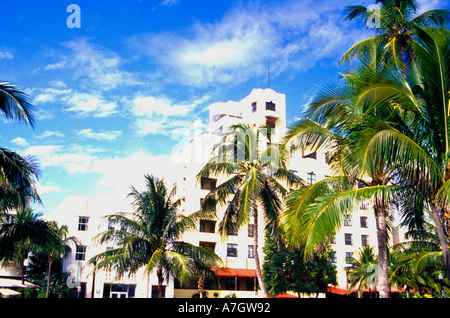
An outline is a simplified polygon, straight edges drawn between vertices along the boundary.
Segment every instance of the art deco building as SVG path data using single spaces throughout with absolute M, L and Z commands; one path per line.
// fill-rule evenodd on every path
M 233 124 L 241 123 L 258 126 L 268 124 L 271 128 L 271 139 L 264 142 L 278 143 L 286 132 L 286 106 L 285 95 L 278 93 L 271 89 L 254 89 L 249 95 L 239 102 L 231 101 L 224 103 L 217 103 L 210 106 L 208 130 L 197 136 L 184 148 L 184 167 L 178 172 L 179 178 L 176 184 L 177 188 L 177 197 L 182 199 L 181 212 L 187 215 L 200 209 L 202 201 L 210 190 L 226 180 L 222 177 L 203 179 L 199 182 L 195 177 L 211 155 L 211 147 L 221 140 L 224 132 Z M 225 242 L 217 233 L 218 223 L 223 213 L 224 208 L 216 210 L 218 221 L 212 220 L 201 221 L 197 232 L 185 234 L 184 240 L 195 245 L 211 248 L 221 257 L 225 268 L 218 271 L 222 288 L 215 290 L 212 285 L 208 295 L 216 294 L 219 298 L 235 293 L 238 297 L 258 297 L 256 273 L 254 256 L 253 221 L 249 222 L 248 227 L 228 236 Z M 336 266 L 338 277 L 338 284 L 344 288 L 347 286 L 345 267 L 351 265 L 353 258 L 361 247 L 368 245 L 376 247 L 376 224 L 368 202 L 362 202 L 356 213 L 350 213 L 341 230 L 336 236 L 330 239 L 334 253 L 333 262 Z M 316 152 L 310 153 L 299 151 L 291 155 L 289 169 L 308 183 L 312 183 L 332 175 L 327 162 L 328 156 L 326 149 L 320 149 Z M 190 297 L 197 291 L 195 286 L 190 286 L 194 289 L 176 287 L 174 293 L 176 297 Z M 259 228 L 259 254 L 262 262 L 263 255 L 262 248 L 264 244 L 263 221 L 258 222 Z
M 268 124 L 271 128 L 271 138 L 262 143 L 278 143 L 286 132 L 286 96 L 271 89 L 254 89 L 249 95 L 240 101 L 232 101 L 212 104 L 209 108 L 209 123 L 205 127 L 201 124 L 192 140 L 172 155 L 172 162 L 167 163 L 181 168 L 176 173 L 174 184 L 176 188 L 176 199 L 181 199 L 180 213 L 187 215 L 199 210 L 203 200 L 210 190 L 224 182 L 224 177 L 214 177 L 197 180 L 196 176 L 210 157 L 213 146 L 223 138 L 223 133 L 233 124 L 241 123 L 258 126 Z M 86 263 L 91 257 L 111 247 L 102 245 L 95 245 L 93 239 L 97 234 L 108 229 L 111 225 L 104 220 L 103 216 L 122 211 L 131 211 L 130 202 L 125 200 L 120 204 L 106 200 L 69 197 L 52 215 L 56 220 L 69 226 L 69 235 L 78 237 L 79 246 L 72 246 L 72 252 L 65 260 L 64 269 L 71 273 L 69 283 L 78 287 L 80 297 L 109 298 L 120 298 L 131 297 L 140 298 L 157 297 L 157 282 L 156 275 L 144 276 L 143 270 L 133 275 L 117 278 L 114 272 L 100 271 L 93 276 L 92 267 Z M 234 294 L 238 297 L 259 297 L 255 268 L 254 225 L 251 219 L 247 227 L 229 235 L 225 241 L 216 233 L 224 208 L 217 208 L 218 220 L 202 220 L 197 231 L 188 233 L 183 237 L 184 241 L 200 246 L 211 248 L 220 256 L 224 267 L 217 271 L 220 279 L 220 286 L 205 286 L 209 297 L 225 297 Z M 333 261 L 338 272 L 338 285 L 345 289 L 347 282 L 344 268 L 350 265 L 354 257 L 361 247 L 367 245 L 376 247 L 376 225 L 370 205 L 366 202 L 361 202 L 361 207 L 346 220 L 340 232 L 334 237 L 330 239 L 334 253 Z M 327 162 L 328 155 L 325 148 L 313 153 L 298 152 L 291 155 L 289 169 L 308 183 L 312 183 L 331 175 Z M 172 280 L 165 285 L 165 297 L 189 298 L 198 292 L 196 285 L 182 286 L 176 281 Z M 258 245 L 261 264 L 264 256 L 262 249 L 264 245 L 263 220 L 258 221 L 259 241 Z

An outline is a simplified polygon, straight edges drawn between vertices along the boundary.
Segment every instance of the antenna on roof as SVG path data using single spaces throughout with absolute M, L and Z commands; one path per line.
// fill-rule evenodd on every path
M 268 61 L 268 88 L 270 88 L 270 61 Z

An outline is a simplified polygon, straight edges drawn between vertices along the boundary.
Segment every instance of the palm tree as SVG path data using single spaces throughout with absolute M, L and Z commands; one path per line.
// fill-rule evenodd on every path
M 0 112 L 9 120 L 15 121 L 27 124 L 33 127 L 35 121 L 33 111 L 33 105 L 30 104 L 28 100 L 28 96 L 18 88 L 11 84 L 6 82 L 0 81 Z
M 280 244 L 282 243 L 278 225 L 278 216 L 283 207 L 284 198 L 289 188 L 302 183 L 303 181 L 287 169 L 284 155 L 275 143 L 265 148 L 268 137 L 267 131 L 264 126 L 256 127 L 244 124 L 231 125 L 229 132 L 225 132 L 224 139 L 213 148 L 213 154 L 209 161 L 196 176 L 199 182 L 204 178 L 224 176 L 226 180 L 209 192 L 203 201 L 203 206 L 226 207 L 218 228 L 219 233 L 224 240 L 230 233 L 236 233 L 253 218 L 255 262 L 258 282 L 264 297 L 268 297 L 262 277 L 261 266 L 258 252 L 259 242 L 258 224 L 261 216 L 264 221 L 265 230 Z
M 164 180 L 160 180 L 150 175 L 145 175 L 146 191 L 140 192 L 133 187 L 129 195 L 133 200 L 134 213 L 118 213 L 105 217 L 111 225 L 120 224 L 121 229 L 110 229 L 96 236 L 94 240 L 100 244 L 113 241 L 118 247 L 99 254 L 90 259 L 89 263 L 94 265 L 94 273 L 102 268 L 115 269 L 118 277 L 122 276 L 126 273 L 133 273 L 145 266 L 145 274 L 149 275 L 155 270 L 158 278 L 158 298 L 164 297 L 163 283 L 168 280 L 170 275 L 173 275 L 181 281 L 186 282 L 192 278 L 193 267 L 196 262 L 201 262 L 216 266 L 219 259 L 213 252 L 178 240 L 185 231 L 196 229 L 198 219 L 206 214 L 200 212 L 194 213 L 187 217 L 178 214 L 177 209 L 179 205 L 179 200 L 172 202 L 173 190 L 168 192 L 165 185 Z
M 346 12 L 345 19 L 350 20 L 358 19 L 363 21 L 367 26 L 375 31 L 376 35 L 355 44 L 344 56 L 341 61 L 346 63 L 358 56 L 363 56 L 375 48 L 381 47 L 383 48 L 386 60 L 393 59 L 397 66 L 405 72 L 405 63 L 409 63 L 416 55 L 412 47 L 414 42 L 416 41 L 414 37 L 417 27 L 439 27 L 444 25 L 449 21 L 450 15 L 450 10 L 439 9 L 435 10 L 431 10 L 418 15 L 416 1 L 412 0 L 376 0 L 376 5 L 367 7 L 359 5 L 350 6 L 346 7 Z
M 405 233 L 406 241 L 395 245 L 391 253 L 390 262 L 390 280 L 391 284 L 395 284 L 400 288 L 404 286 L 415 289 L 416 291 L 427 292 L 432 294 L 436 292 L 441 295 L 443 289 L 448 293 L 449 281 L 443 274 L 445 273 L 445 266 L 438 235 L 432 220 L 431 212 L 426 210 L 425 217 L 425 221 L 421 229 L 411 229 Z
M 64 258 L 71 250 L 70 246 L 70 242 L 78 243 L 77 237 L 72 236 L 68 237 L 68 226 L 66 225 L 59 226 L 56 221 L 48 221 L 47 223 L 51 232 L 51 239 L 38 246 L 33 252 L 36 257 L 41 260 L 46 260 L 47 264 L 48 264 L 47 281 L 46 293 L 45 298 L 48 298 L 49 296 L 51 277 L 51 271 L 52 265 L 55 259 Z
M 342 224 L 344 216 L 355 211 L 360 200 L 372 198 L 374 212 L 377 223 L 378 257 L 380 278 L 380 297 L 388 297 L 387 243 L 389 207 L 392 197 L 399 190 L 391 185 L 398 173 L 397 166 L 386 164 L 381 155 L 375 159 L 363 151 L 370 140 L 365 134 L 366 130 L 376 122 L 385 120 L 384 115 L 373 106 L 385 102 L 383 94 L 376 95 L 366 88 L 369 83 L 383 87 L 382 75 L 390 74 L 388 65 L 376 69 L 364 63 L 357 71 L 343 75 L 341 83 L 327 86 L 317 94 L 316 99 L 310 104 L 305 112 L 306 118 L 300 120 L 290 127 L 284 141 L 286 147 L 290 147 L 294 150 L 307 146 L 317 149 L 321 147 L 329 147 L 331 156 L 330 164 L 335 177 L 327 178 L 307 187 L 288 194 L 287 203 L 288 209 L 281 215 L 281 222 L 292 244 L 306 244 L 305 252 L 312 253 L 314 246 L 320 245 L 327 239 L 327 235 L 334 235 Z M 404 125 L 401 120 L 398 125 Z
M 364 287 L 369 287 L 370 293 L 372 287 L 376 287 L 376 281 L 375 276 L 378 270 L 377 265 L 377 259 L 373 247 L 366 246 L 359 250 L 359 255 L 353 262 L 351 266 L 346 268 L 347 272 L 348 279 L 351 284 L 347 292 L 350 293 L 354 287 L 358 285 L 358 290 L 363 293 Z
M 390 78 L 385 81 L 383 87 L 372 85 L 366 87 L 375 94 L 383 94 L 384 98 L 390 101 L 391 113 L 395 112 L 407 121 L 410 130 L 400 130 L 392 123 L 387 122 L 376 124 L 366 130 L 367 138 L 370 142 L 366 144 L 365 151 L 372 160 L 383 160 L 389 164 L 400 166 L 398 178 L 404 182 L 417 187 L 423 193 L 424 205 L 431 210 L 446 265 L 447 276 L 450 277 L 450 254 L 448 248 L 448 243 L 442 223 L 442 219 L 449 209 L 450 169 L 449 158 L 450 150 L 449 111 L 448 92 L 450 88 L 450 31 L 442 28 L 434 28 L 423 29 L 417 28 L 419 43 L 413 47 L 420 58 L 409 69 L 406 79 Z
M 0 206 L 1 212 L 15 208 L 25 208 L 31 199 L 36 201 L 40 201 L 39 197 L 36 191 L 35 183 L 38 175 L 38 169 L 37 164 L 33 158 L 28 158 L 20 155 L 12 150 L 0 148 Z M 5 82 L 0 82 L 0 112 L 9 120 L 29 125 L 33 128 L 34 122 L 33 107 L 28 101 L 27 95 L 13 85 Z
M 15 261 L 22 266 L 22 284 L 24 284 L 25 278 L 25 271 L 24 260 L 28 257 L 28 253 L 38 250 L 40 246 L 53 241 L 54 237 L 48 223 L 41 218 L 41 214 L 35 212 L 29 208 L 18 210 L 10 222 L 5 222 L 0 224 L 0 258 L 3 266 L 7 265 L 9 261 Z

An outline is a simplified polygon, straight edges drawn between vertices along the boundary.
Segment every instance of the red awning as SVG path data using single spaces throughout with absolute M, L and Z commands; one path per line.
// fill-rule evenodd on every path
M 343 287 L 337 286 L 329 286 L 328 288 L 328 292 L 329 292 L 340 295 L 347 295 L 347 291 L 349 290 Z
M 298 298 L 300 297 L 290 294 L 285 293 L 283 294 L 278 294 L 273 298 Z
M 225 277 L 248 277 L 252 278 L 257 277 L 256 274 L 256 270 L 252 269 L 244 269 L 224 268 L 220 268 L 215 271 L 218 276 Z

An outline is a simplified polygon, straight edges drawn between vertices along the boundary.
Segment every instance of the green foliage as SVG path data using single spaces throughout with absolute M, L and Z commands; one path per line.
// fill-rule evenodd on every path
M 157 273 L 159 286 L 172 275 L 185 284 L 192 279 L 205 274 L 204 272 L 220 263 L 220 258 L 210 250 L 179 241 L 184 232 L 195 229 L 200 219 L 205 214 L 200 211 L 187 216 L 180 215 L 177 211 L 179 200 L 173 202 L 173 190 L 169 192 L 166 187 L 164 180 L 160 180 L 150 175 L 145 175 L 147 189 L 141 192 L 133 188 L 129 196 L 133 199 L 134 213 L 118 213 L 105 217 L 112 224 L 120 224 L 122 229 L 110 229 L 97 235 L 94 239 L 96 243 L 101 244 L 113 241 L 117 247 L 98 254 L 90 259 L 89 263 L 94 265 L 94 271 L 101 269 L 114 269 L 117 277 L 136 272 L 140 268 L 145 268 L 146 276 L 155 270 Z M 159 297 L 162 297 L 162 289 L 158 288 Z
M 30 258 L 30 264 L 28 271 L 29 281 L 39 287 L 35 288 L 27 288 L 25 291 L 25 298 L 45 298 L 46 294 L 48 267 L 47 262 L 43 262 L 34 257 Z M 53 262 L 52 267 L 49 292 L 48 298 L 74 298 L 77 296 L 77 292 L 76 288 L 69 288 L 67 284 L 67 280 L 70 274 L 62 272 L 61 260 Z
M 327 291 L 329 285 L 336 285 L 336 271 L 334 266 L 331 262 L 331 251 L 325 247 L 316 251 L 312 257 L 305 259 L 303 251 L 295 249 L 279 249 L 271 238 L 267 236 L 264 251 L 266 255 L 263 265 L 264 279 L 267 288 L 267 293 L 272 296 L 290 291 L 300 294 L 302 293 L 313 294 L 323 293 Z

